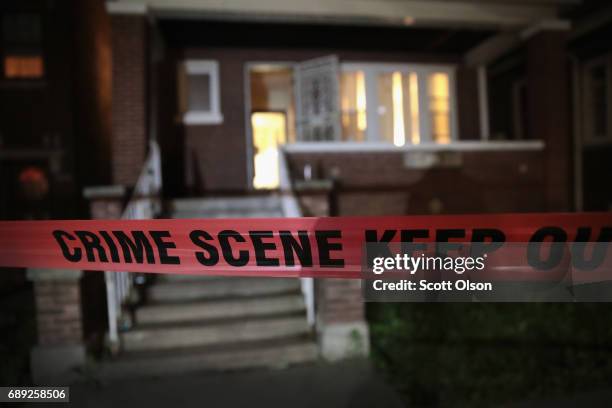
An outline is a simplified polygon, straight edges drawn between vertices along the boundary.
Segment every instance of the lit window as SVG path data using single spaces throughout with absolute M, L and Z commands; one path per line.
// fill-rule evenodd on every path
M 43 60 L 41 56 L 26 56 L 10 55 L 4 57 L 4 75 L 6 78 L 13 79 L 39 78 L 43 77 L 44 71 Z
M 42 55 L 42 29 L 41 18 L 38 14 L 16 13 L 2 15 L 2 47 L 4 54 L 2 58 L 3 70 L 4 77 L 8 79 L 35 79 L 44 77 L 44 61 Z
M 433 73 L 428 76 L 429 109 L 431 128 L 431 139 L 436 143 L 445 144 L 450 143 L 451 138 L 450 129 L 450 103 L 449 80 L 448 74 L 444 73 Z
M 442 65 L 369 63 L 344 63 L 340 79 L 340 102 L 342 114 L 341 119 L 344 141 L 359 141 L 384 142 L 399 146 L 425 144 L 429 143 L 446 144 L 457 138 L 454 122 L 454 76 L 452 67 Z
M 367 125 L 366 112 L 365 80 L 363 71 L 358 71 L 354 72 L 342 72 L 340 86 L 342 118 L 342 136 L 343 140 L 363 141 L 365 137 Z
M 418 96 L 418 83 L 416 73 L 404 73 L 397 71 L 396 72 L 379 74 L 377 83 L 378 99 L 379 132 L 381 139 L 392 143 L 398 146 L 402 146 L 408 141 L 414 144 L 418 144 L 420 140 Z
M 178 76 L 179 108 L 184 124 L 217 124 L 222 123 L 223 117 L 220 111 L 220 96 L 219 73 L 218 65 L 216 61 L 192 60 L 180 63 Z

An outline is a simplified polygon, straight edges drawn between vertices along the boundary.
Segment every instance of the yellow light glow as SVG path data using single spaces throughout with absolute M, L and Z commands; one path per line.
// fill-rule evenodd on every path
M 349 101 L 347 95 L 343 93 L 341 98 L 342 120 L 342 126 L 346 128 L 347 127 L 349 126 L 350 122 L 350 117 L 348 112 L 350 106 Z
M 253 134 L 253 140 L 255 149 L 254 160 L 254 168 L 255 172 L 253 182 L 254 187 L 258 189 L 270 189 L 279 188 L 278 146 L 285 143 L 286 139 L 286 119 L 285 114 L 277 112 L 258 112 L 252 114 L 251 119 Z
M 447 73 L 435 73 L 429 76 L 430 113 L 432 120 L 432 138 L 436 143 L 445 144 L 450 143 L 450 117 L 449 78 Z
M 409 92 L 411 123 L 411 138 L 412 144 L 420 144 L 420 134 L 419 111 L 419 98 L 418 79 L 416 73 L 409 73 Z
M 357 126 L 360 131 L 364 131 L 367 128 L 366 110 L 365 80 L 364 73 L 360 71 L 356 73 L 357 103 L 356 105 L 357 109 Z
M 431 95 L 437 97 L 449 97 L 449 92 L 448 75 L 444 73 L 435 73 L 430 76 L 431 90 Z
M 41 56 L 29 56 L 9 55 L 4 57 L 4 73 L 6 78 L 41 78 L 44 73 L 44 64 Z
M 403 105 L 402 76 L 401 72 L 394 72 L 392 75 L 392 88 L 393 110 L 393 141 L 395 146 L 403 146 L 405 143 L 405 132 L 404 128 Z

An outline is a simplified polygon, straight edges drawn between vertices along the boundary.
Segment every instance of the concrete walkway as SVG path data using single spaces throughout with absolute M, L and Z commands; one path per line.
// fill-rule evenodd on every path
M 103 407 L 144 407 L 148 408 L 161 407 L 179 408 L 196 407 L 290 407 L 294 408 L 305 407 L 375 407 L 379 408 L 403 406 L 398 395 L 375 373 L 367 360 L 355 360 L 333 364 L 316 363 L 280 370 L 256 370 L 244 372 L 224 373 L 206 373 L 147 379 L 136 379 L 106 383 L 84 382 L 71 387 L 71 406 L 92 408 Z

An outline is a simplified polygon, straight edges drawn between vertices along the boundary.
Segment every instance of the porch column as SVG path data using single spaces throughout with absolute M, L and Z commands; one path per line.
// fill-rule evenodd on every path
M 112 118 L 111 122 L 112 132 L 112 183 L 134 186 L 145 159 L 147 140 L 147 38 L 148 31 L 147 10 L 144 4 L 126 4 L 108 2 L 107 6 L 111 22 L 112 72 Z
M 365 320 L 365 309 L 360 280 L 346 279 L 317 279 L 316 283 L 317 327 L 320 351 L 325 360 L 333 361 L 348 358 L 368 355 L 370 346 L 368 325 Z
M 365 319 L 365 309 L 360 280 L 330 279 L 315 279 L 316 328 L 320 354 L 327 360 L 332 361 L 368 355 L 370 346 L 368 325 Z M 330 180 L 297 181 L 294 187 L 299 197 L 301 206 L 307 216 L 325 216 L 336 215 L 337 207 L 334 181 Z
M 544 140 L 546 147 L 544 168 L 545 188 L 545 195 L 548 211 L 568 211 L 571 205 L 572 161 L 571 147 L 570 94 L 569 62 L 566 53 L 567 32 L 561 29 L 543 29 L 526 35 L 527 67 L 527 105 L 529 122 L 528 124 L 529 134 L 532 138 Z
M 38 344 L 31 350 L 31 370 L 34 383 L 40 385 L 65 384 L 74 381 L 78 376 L 77 369 L 85 363 L 85 348 L 83 342 L 80 284 L 81 271 L 58 269 L 28 269 L 27 274 L 28 278 L 34 282 Z
M 125 200 L 126 190 L 124 186 L 118 185 L 111 186 L 94 186 L 85 188 L 82 195 L 89 201 L 90 217 L 92 219 L 120 219 L 123 211 L 123 201 Z

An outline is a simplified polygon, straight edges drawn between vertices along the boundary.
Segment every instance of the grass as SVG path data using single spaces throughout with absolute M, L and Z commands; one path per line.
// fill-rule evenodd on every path
M 372 356 L 376 365 L 399 392 L 409 406 L 436 407 L 473 406 L 498 406 L 504 403 L 544 397 L 551 397 L 610 386 L 612 375 L 612 327 L 607 320 L 612 306 L 604 303 L 594 304 L 515 304 L 369 303 L 368 314 L 371 328 Z

